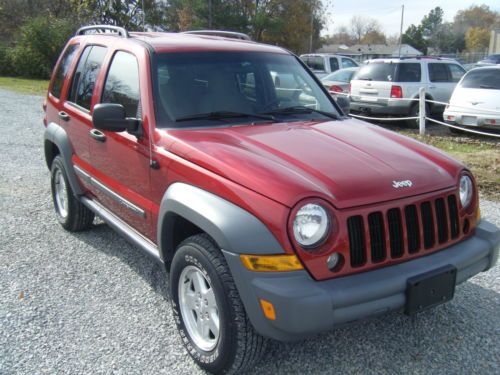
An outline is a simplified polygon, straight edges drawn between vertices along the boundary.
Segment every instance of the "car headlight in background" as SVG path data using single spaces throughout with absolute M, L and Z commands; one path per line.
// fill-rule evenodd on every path
M 460 198 L 461 205 L 464 209 L 468 207 L 471 202 L 473 194 L 473 185 L 472 181 L 470 177 L 466 175 L 463 175 L 460 180 L 459 190 Z
M 301 207 L 297 212 L 293 221 L 293 234 L 296 241 L 304 248 L 310 248 L 320 244 L 327 236 L 330 228 L 330 221 L 329 216 L 325 208 L 318 204 L 314 203 L 308 203 Z

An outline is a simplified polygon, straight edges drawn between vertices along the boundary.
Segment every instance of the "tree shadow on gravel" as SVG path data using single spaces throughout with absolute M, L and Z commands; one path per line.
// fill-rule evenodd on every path
M 498 329 L 500 304 L 500 294 L 471 282 L 467 282 L 458 286 L 454 301 L 409 318 L 397 312 L 371 320 L 357 323 L 305 340 L 293 343 L 272 342 L 266 356 L 251 373 L 326 374 L 404 373 L 497 373 L 500 342 Z M 90 231 L 73 234 L 90 246 L 112 257 L 116 257 L 141 277 L 168 303 L 168 274 L 163 266 L 134 246 L 105 224 L 98 223 Z

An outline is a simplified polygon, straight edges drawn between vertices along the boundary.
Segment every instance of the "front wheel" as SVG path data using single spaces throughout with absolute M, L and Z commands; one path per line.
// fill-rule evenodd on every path
M 266 346 L 266 340 L 256 333 L 247 316 L 226 262 L 220 250 L 209 236 L 203 234 L 190 237 L 179 245 L 172 262 L 170 274 L 170 291 L 175 321 L 184 345 L 191 356 L 200 367 L 212 373 L 232 374 L 241 372 L 251 367 L 261 358 Z

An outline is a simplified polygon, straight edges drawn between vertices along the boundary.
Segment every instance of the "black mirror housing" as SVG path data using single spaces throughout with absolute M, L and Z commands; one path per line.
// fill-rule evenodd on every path
M 341 109 L 343 113 L 347 115 L 349 113 L 350 109 L 350 101 L 347 97 L 343 96 L 337 96 L 335 99 L 335 100 Z
M 126 130 L 130 133 L 139 137 L 140 136 L 139 132 L 140 128 L 138 119 L 127 118 L 126 115 L 125 109 L 122 104 L 110 103 L 101 103 L 94 106 L 92 118 L 94 128 L 107 131 L 116 132 L 121 132 Z

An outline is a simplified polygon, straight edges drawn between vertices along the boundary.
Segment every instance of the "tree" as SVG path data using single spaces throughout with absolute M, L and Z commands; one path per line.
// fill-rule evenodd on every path
M 472 27 L 467 30 L 465 37 L 465 43 L 467 50 L 472 51 L 483 51 L 487 49 L 489 44 L 490 37 L 490 33 L 489 29 L 482 27 Z
M 386 36 L 382 32 L 374 30 L 368 32 L 362 37 L 361 42 L 363 44 L 385 44 L 386 42 Z
M 402 37 L 402 43 L 411 45 L 413 47 L 421 51 L 422 53 L 427 54 L 427 43 L 423 36 L 423 32 L 421 26 L 416 26 L 412 24 L 406 30 Z
M 363 38 L 369 34 L 372 36 L 367 39 L 380 39 L 383 34 L 379 22 L 375 19 L 365 17 L 356 15 L 351 18 L 350 25 L 351 35 L 355 42 L 356 43 L 363 43 Z M 383 38 L 385 42 L 385 34 Z
M 479 6 L 473 5 L 466 9 L 457 12 L 454 18 L 454 25 L 457 32 L 465 33 L 469 28 L 474 27 L 492 28 L 500 25 L 500 17 L 498 13 L 490 9 L 489 6 L 483 4 Z

